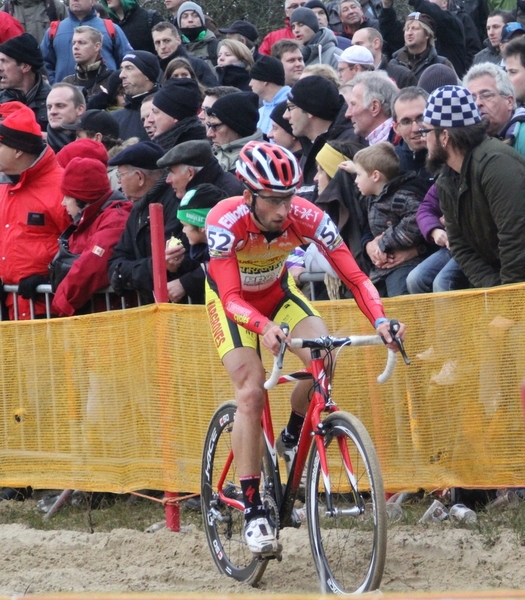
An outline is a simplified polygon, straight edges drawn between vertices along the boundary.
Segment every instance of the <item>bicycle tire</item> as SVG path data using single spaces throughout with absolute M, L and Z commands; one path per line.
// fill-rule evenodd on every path
M 204 445 L 201 475 L 201 503 L 204 527 L 209 547 L 214 560 L 220 572 L 237 580 L 256 586 L 265 571 L 269 559 L 255 558 L 247 547 L 244 537 L 244 512 L 229 506 L 219 500 L 217 489 L 217 481 L 221 475 L 232 447 L 231 442 L 231 432 L 237 407 L 234 402 L 227 402 L 219 407 L 211 419 Z M 233 461 L 225 481 L 225 486 L 228 486 L 228 494 L 242 500 L 242 494 L 236 466 Z
M 330 515 L 326 509 L 328 500 L 322 475 L 319 454 L 316 444 L 312 446 L 308 464 L 306 498 L 308 530 L 313 558 L 323 591 L 344 594 L 361 593 L 378 589 L 382 578 L 386 556 L 387 533 L 386 503 L 380 467 L 372 441 L 366 429 L 356 417 L 347 412 L 339 411 L 329 415 L 323 422 L 325 433 L 324 441 L 329 471 L 329 494 L 334 509 Z M 351 459 L 356 485 L 352 485 L 344 465 L 338 439 L 345 443 Z M 357 505 L 367 509 L 357 516 Z

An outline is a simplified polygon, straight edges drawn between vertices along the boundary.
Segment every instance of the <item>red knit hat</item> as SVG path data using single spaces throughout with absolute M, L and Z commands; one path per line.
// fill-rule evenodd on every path
M 0 105 L 0 119 L 5 119 L 9 115 L 18 110 L 26 105 L 18 101 L 12 101 L 10 102 L 5 102 Z
M 77 157 L 72 159 L 66 167 L 64 172 L 61 187 L 61 191 L 64 196 L 68 196 L 87 203 L 95 202 L 111 191 L 110 185 L 106 169 L 101 161 L 93 158 L 83 158 Z
M 107 167 L 109 158 L 106 149 L 102 143 L 92 139 L 86 138 L 82 138 L 68 144 L 57 153 L 56 157 L 58 162 L 61 167 L 65 168 L 73 158 L 79 157 L 92 158 L 100 161 Z
M 24 105 L 17 110 L 8 115 L 0 124 L 0 143 L 6 146 L 31 154 L 38 155 L 42 153 L 45 148 L 40 125 L 37 123 L 33 110 Z

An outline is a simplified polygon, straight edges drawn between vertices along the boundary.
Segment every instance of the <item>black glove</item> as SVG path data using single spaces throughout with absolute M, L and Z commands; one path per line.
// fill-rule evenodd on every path
M 27 300 L 29 299 L 36 300 L 38 294 L 36 288 L 40 285 L 49 284 L 49 279 L 45 276 L 36 274 L 27 277 L 20 280 L 18 286 L 18 294 L 23 298 Z
M 122 81 L 119 76 L 120 74 L 120 70 L 114 70 L 101 87 L 105 90 L 93 95 L 87 102 L 87 109 L 89 110 L 93 109 L 104 110 L 115 104 L 117 95 L 122 85 Z

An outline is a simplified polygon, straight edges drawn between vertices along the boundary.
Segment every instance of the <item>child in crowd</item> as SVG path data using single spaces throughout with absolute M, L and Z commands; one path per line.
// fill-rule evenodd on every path
M 417 224 L 416 215 L 420 203 L 424 197 L 426 189 L 422 182 L 413 171 L 400 175 L 399 159 L 391 143 L 382 142 L 356 152 L 353 161 L 355 166 L 356 184 L 365 199 L 368 213 L 368 223 L 370 231 L 363 236 L 363 247 L 373 264 L 370 274 L 371 279 L 383 297 L 391 297 L 408 293 L 406 279 L 409 272 L 427 256 L 428 248 Z
M 185 193 L 181 201 L 177 213 L 177 217 L 183 226 L 183 231 L 187 238 L 190 245 L 190 257 L 200 263 L 204 271 L 206 272 L 209 259 L 208 247 L 205 230 L 205 221 L 208 213 L 216 204 L 228 196 L 222 190 L 215 186 L 210 184 L 201 184 Z

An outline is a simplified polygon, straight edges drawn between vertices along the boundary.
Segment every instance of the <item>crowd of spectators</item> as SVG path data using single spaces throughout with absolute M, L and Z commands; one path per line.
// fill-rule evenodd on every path
M 491 0 L 408 0 L 413 11 L 401 19 L 390 0 L 361 3 L 357 0 L 284 0 L 284 27 L 262 36 L 247 19 L 216 24 L 197 1 L 165 0 L 165 14 L 143 8 L 134 0 L 71 0 L 65 12 L 62 3 L 6 2 L 0 47 L 0 250 L 0 278 L 5 285 L 18 285 L 18 293 L 4 295 L 4 316 L 23 319 L 46 314 L 39 286 L 50 282 L 48 264 L 65 270 L 54 284 L 53 316 L 85 313 L 95 291 L 110 285 L 117 295 L 138 294 L 142 303 L 154 302 L 148 207 L 154 201 L 164 206 L 168 292 L 171 302 L 203 302 L 206 255 L 199 216 L 223 198 L 243 193 L 235 172 L 237 158 L 245 143 L 267 139 L 292 151 L 300 161 L 304 178 L 297 193 L 330 213 L 359 264 L 386 296 L 498 285 L 525 281 L 524 202 L 525 162 L 525 18 L 519 6 L 493 6 Z M 59 265 L 68 246 L 69 259 Z M 338 285 L 338 295 L 349 294 Z

